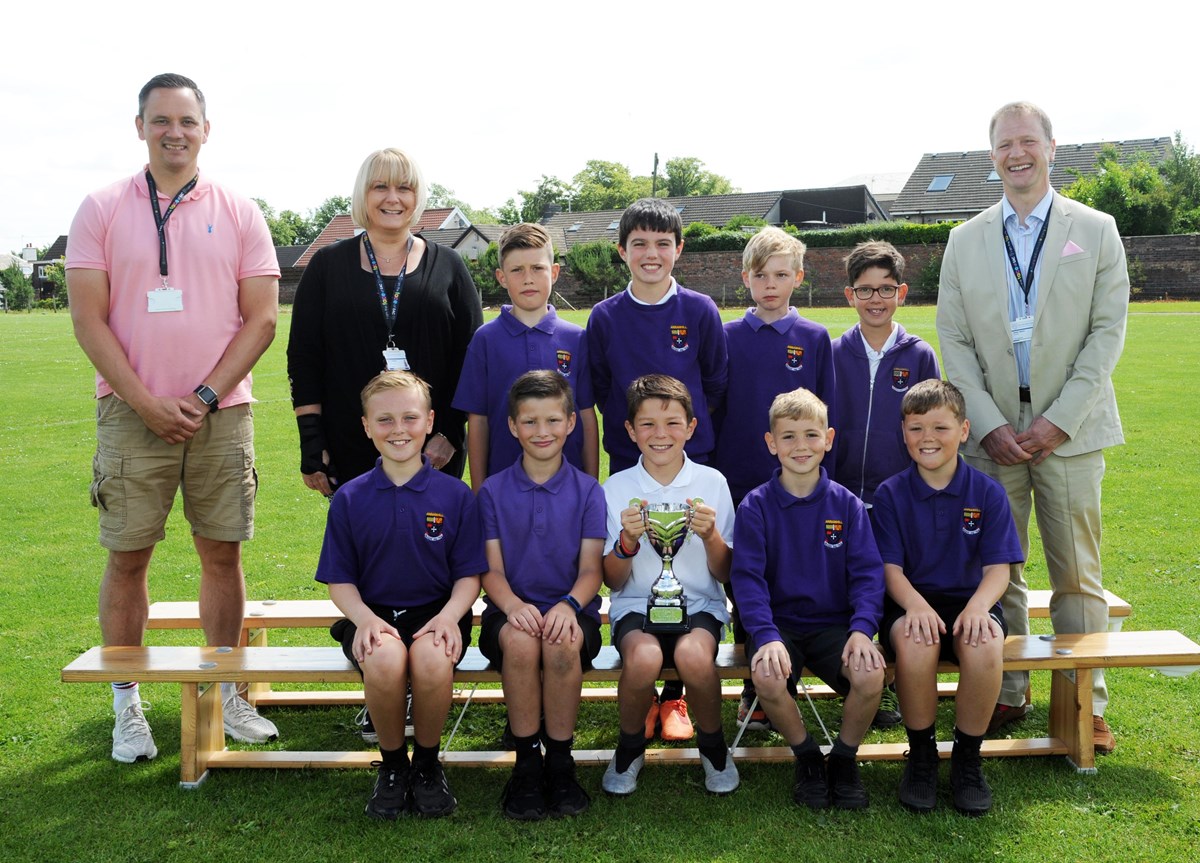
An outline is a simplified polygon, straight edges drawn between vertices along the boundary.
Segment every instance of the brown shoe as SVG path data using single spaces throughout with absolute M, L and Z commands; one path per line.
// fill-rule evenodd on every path
M 1026 704 L 1016 707 L 1000 704 L 995 706 L 986 734 L 994 734 L 1005 726 L 1019 721 L 1025 718 L 1031 708 Z
M 1097 715 L 1093 715 L 1092 719 L 1093 729 L 1093 741 L 1094 749 L 1097 754 L 1109 754 L 1114 750 L 1116 745 L 1115 738 L 1109 727 L 1103 718 Z

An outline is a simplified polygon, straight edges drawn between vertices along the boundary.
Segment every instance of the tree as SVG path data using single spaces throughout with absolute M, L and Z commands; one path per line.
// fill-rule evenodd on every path
M 65 308 L 69 306 L 69 300 L 66 283 L 64 263 L 61 259 L 55 263 L 44 265 L 43 279 L 54 286 L 52 297 L 56 305 Z
M 732 184 L 729 179 L 706 170 L 702 161 L 695 157 L 679 157 L 666 161 L 664 178 L 666 195 L 670 197 L 704 195 L 728 194 L 734 191 Z
M 1124 165 L 1120 160 L 1120 151 L 1115 145 L 1105 144 L 1097 154 L 1096 173 L 1084 176 L 1077 170 L 1068 169 L 1077 179 L 1062 191 L 1063 195 L 1109 214 L 1116 220 L 1119 233 L 1124 236 L 1138 236 L 1167 234 L 1171 232 L 1175 218 L 1175 207 L 1170 188 L 1163 176 L 1143 153 Z
M 0 272 L 0 284 L 4 285 L 7 308 L 11 310 L 27 310 L 32 306 L 33 294 L 32 285 L 29 279 L 22 270 L 20 264 L 14 261 L 10 266 Z
M 438 208 L 457 207 L 472 224 L 500 224 L 500 216 L 489 208 L 476 209 L 464 201 L 456 197 L 454 191 L 438 183 L 431 183 L 428 190 L 426 208 Z
M 1170 188 L 1175 204 L 1175 219 L 1172 233 L 1189 233 L 1200 232 L 1200 158 L 1183 140 L 1180 132 L 1176 131 L 1167 160 L 1158 167 Z
M 567 251 L 564 258 L 571 272 L 580 283 L 590 289 L 593 299 L 600 299 L 624 287 L 627 281 L 627 272 L 621 259 L 616 245 L 607 239 L 600 239 L 591 242 L 576 244 Z
M 569 208 L 576 193 L 573 187 L 554 176 L 542 175 L 541 181 L 536 189 L 531 191 L 522 190 L 518 192 L 522 202 L 518 205 L 515 199 L 511 198 L 499 208 L 499 219 L 501 224 L 515 224 L 521 222 L 540 222 L 547 208 L 553 204 Z
M 336 215 L 351 213 L 351 198 L 343 196 L 331 196 L 315 209 L 310 211 L 307 220 L 308 232 L 311 236 L 297 242 L 312 242 Z
M 494 274 L 499 267 L 499 259 L 498 246 L 497 242 L 492 242 L 479 256 L 477 260 L 466 260 L 467 267 L 485 305 L 494 302 L 503 302 L 507 297 L 507 292 L 497 281 Z
M 651 195 L 652 179 L 646 176 L 633 176 L 628 167 L 619 163 L 600 160 L 589 160 L 582 171 L 575 175 L 573 182 L 578 191 L 575 201 L 575 209 L 581 211 L 595 211 L 625 208 L 636 200 Z
M 306 244 L 316 235 L 310 238 L 310 225 L 303 217 L 291 210 L 285 210 L 276 215 L 274 209 L 265 200 L 258 198 L 253 198 L 263 214 L 272 237 L 273 244 L 277 246 L 284 246 Z

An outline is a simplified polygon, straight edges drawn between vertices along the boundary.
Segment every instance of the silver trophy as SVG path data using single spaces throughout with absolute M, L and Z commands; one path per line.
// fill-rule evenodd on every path
M 659 577 L 651 588 L 643 630 L 657 634 L 677 634 L 689 632 L 690 624 L 687 609 L 687 598 L 679 581 L 673 573 L 672 561 L 692 535 L 691 524 L 695 508 L 703 501 L 697 497 L 690 506 L 685 503 L 658 503 L 641 506 L 641 500 L 631 500 L 631 505 L 640 507 L 648 542 L 663 562 Z

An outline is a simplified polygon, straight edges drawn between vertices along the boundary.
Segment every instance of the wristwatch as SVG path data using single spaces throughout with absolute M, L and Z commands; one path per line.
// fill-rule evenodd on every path
M 216 412 L 219 406 L 217 393 L 209 386 L 205 384 L 202 384 L 193 391 L 203 403 L 209 407 L 210 412 Z

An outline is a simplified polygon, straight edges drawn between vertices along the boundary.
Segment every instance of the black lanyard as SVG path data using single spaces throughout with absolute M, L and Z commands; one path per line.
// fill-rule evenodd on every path
M 384 318 L 388 328 L 388 347 L 393 345 L 393 333 L 398 311 L 398 304 L 403 287 L 407 270 L 408 258 L 414 243 L 413 236 L 409 236 L 406 249 L 404 266 L 399 274 L 390 307 L 388 301 L 384 283 L 369 237 L 364 230 L 363 235 L 364 247 L 373 272 Z
M 1003 237 L 1011 268 L 1018 284 L 1024 295 L 1026 310 L 1028 310 L 1030 293 L 1033 286 L 1036 265 L 1046 238 L 1050 213 L 1048 209 L 1030 257 L 1028 268 L 1029 283 L 1026 284 L 1014 247 L 1005 225 L 1002 223 Z
M 197 183 L 198 175 L 193 177 L 176 195 L 166 209 L 165 214 L 161 214 L 157 196 L 157 187 L 151 174 L 148 169 L 145 175 L 148 187 L 150 199 L 157 229 L 160 249 L 160 272 L 165 284 L 168 273 L 167 252 L 165 229 L 167 221 L 184 197 L 194 189 Z

